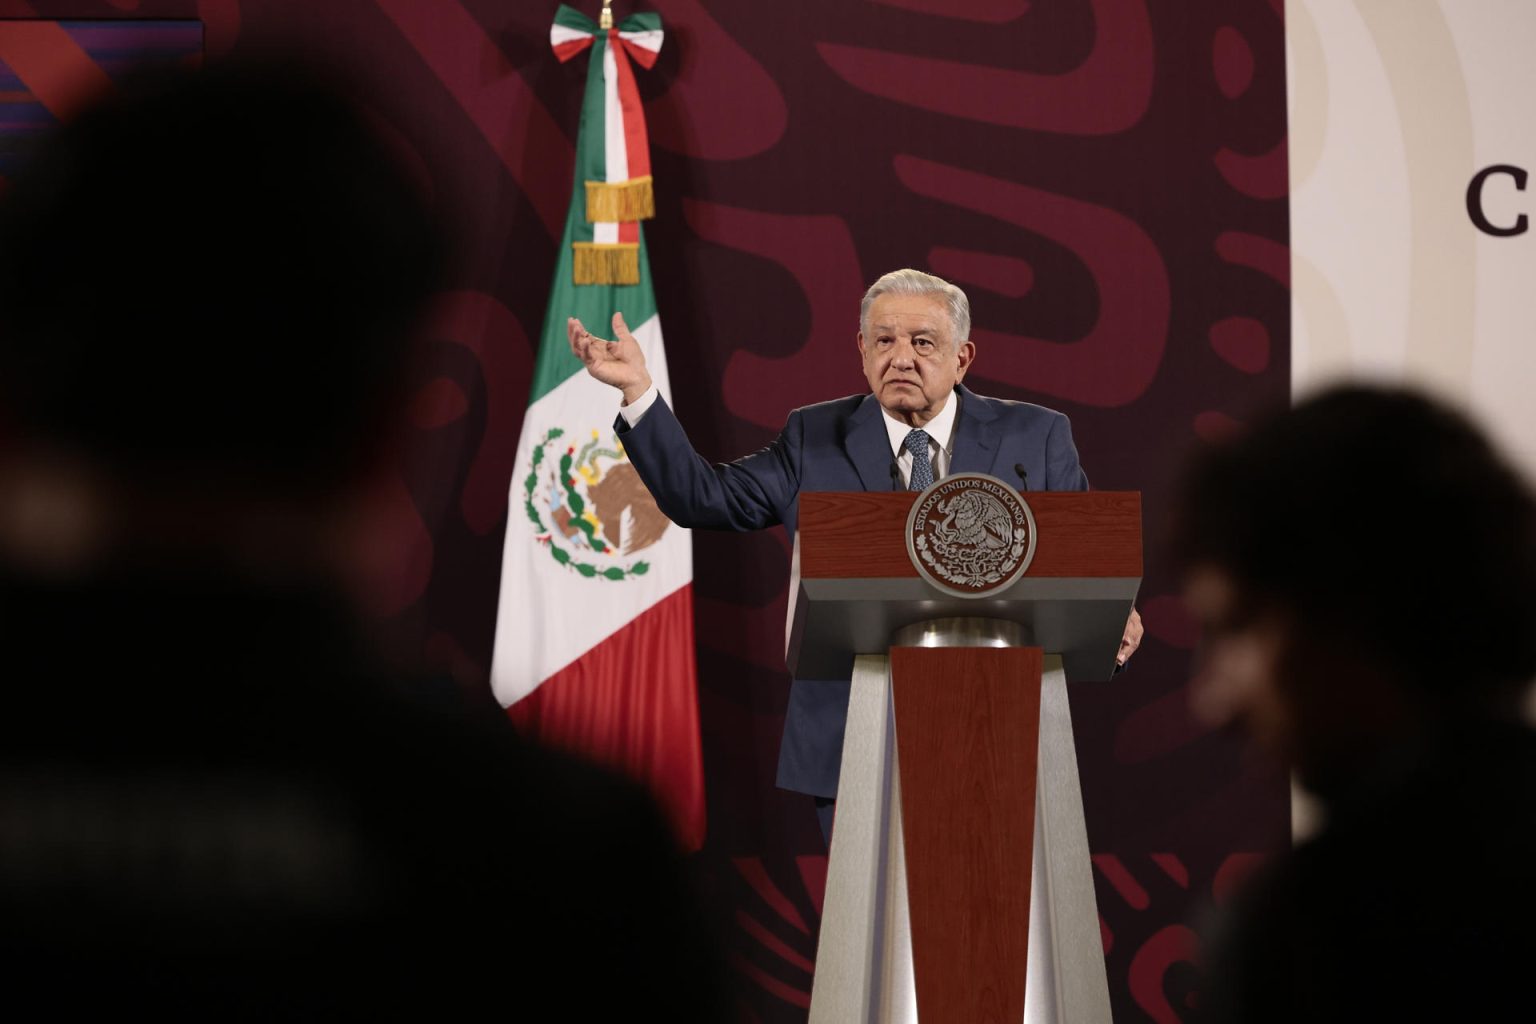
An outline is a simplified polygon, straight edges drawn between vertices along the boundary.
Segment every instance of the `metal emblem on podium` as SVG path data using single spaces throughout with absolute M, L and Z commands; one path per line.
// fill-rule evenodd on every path
M 913 504 L 907 523 L 906 538 L 908 553 L 919 575 L 944 593 L 962 597 L 991 597 L 1007 589 L 1026 572 L 1035 552 L 1036 531 L 1033 513 L 1019 492 L 1001 479 L 982 473 L 962 473 L 943 478 L 925 489 Z

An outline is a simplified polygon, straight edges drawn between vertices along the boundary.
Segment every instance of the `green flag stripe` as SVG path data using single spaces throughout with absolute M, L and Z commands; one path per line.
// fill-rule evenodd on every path
M 558 257 L 554 263 L 554 280 L 550 288 L 550 305 L 544 313 L 544 329 L 539 335 L 539 354 L 536 360 L 528 404 L 538 401 L 576 373 L 585 373 L 581 360 L 572 355 L 565 334 L 565 317 L 576 316 L 595 335 L 611 339 L 613 312 L 622 312 L 630 327 L 638 327 L 656 314 L 656 295 L 651 288 L 651 266 L 645 243 L 645 229 L 641 228 L 641 278 L 637 284 L 572 284 L 571 279 L 571 242 L 592 240 L 591 224 L 587 220 L 587 181 L 606 181 L 608 174 L 604 129 L 604 84 L 602 80 L 602 61 L 609 42 L 601 33 L 594 39 L 587 71 L 587 94 L 582 100 L 581 125 L 576 136 L 576 169 Z
M 598 35 L 591 48 L 585 93 L 580 118 L 576 173 L 572 202 L 584 201 L 584 181 L 589 180 L 606 181 L 606 120 L 605 83 L 603 70 L 608 42 L 606 36 Z
M 598 34 L 592 47 L 578 136 L 573 188 L 540 341 L 529 401 L 531 405 L 584 367 L 570 351 L 565 327 L 568 316 L 577 316 L 594 334 L 611 338 L 611 316 L 621 310 L 632 329 L 656 314 L 644 230 L 640 230 L 639 281 L 634 285 L 573 285 L 572 243 L 593 240 L 592 226 L 585 217 L 585 180 L 606 180 L 604 79 L 602 65 L 608 39 Z
M 653 12 L 637 12 L 630 15 L 619 22 L 618 27 L 621 32 L 637 32 L 659 30 L 662 23 L 659 13 Z
M 591 48 L 586 86 L 579 124 L 571 208 L 578 216 L 568 217 L 567 230 L 574 228 L 573 240 L 592 242 L 594 235 L 592 225 L 585 219 L 585 182 L 589 180 L 606 181 L 606 112 L 603 64 L 607 46 L 607 38 L 599 34 Z
M 542 332 L 529 402 L 534 403 L 576 373 L 585 372 L 581 363 L 570 351 L 566 333 L 566 319 L 574 315 L 597 336 L 612 338 L 611 318 L 614 311 L 622 312 L 629 326 L 634 329 L 657 313 L 652 284 L 644 228 L 640 230 L 639 255 L 639 282 L 634 285 L 573 285 L 572 280 L 571 221 L 581 214 L 574 201 L 555 271 L 554 282 Z
M 576 31 L 594 34 L 599 30 L 596 22 L 565 4 L 561 4 L 557 9 L 554 21 L 557 25 Z

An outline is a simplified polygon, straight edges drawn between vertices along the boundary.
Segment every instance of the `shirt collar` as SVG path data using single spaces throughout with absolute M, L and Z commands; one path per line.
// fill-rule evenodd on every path
M 957 410 L 960 403 L 960 396 L 957 390 L 952 391 L 942 410 L 923 428 L 938 447 L 946 451 L 950 450 Z M 905 437 L 913 428 L 893 416 L 882 407 L 881 411 L 893 452 L 898 456 L 903 452 Z

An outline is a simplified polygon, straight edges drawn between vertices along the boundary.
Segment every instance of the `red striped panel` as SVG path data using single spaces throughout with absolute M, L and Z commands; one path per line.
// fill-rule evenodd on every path
M 46 21 L 0 21 L 0 59 L 28 88 L 36 100 L 56 118 L 63 120 L 87 102 L 110 91 L 112 84 L 107 75 L 66 31 L 59 23 Z

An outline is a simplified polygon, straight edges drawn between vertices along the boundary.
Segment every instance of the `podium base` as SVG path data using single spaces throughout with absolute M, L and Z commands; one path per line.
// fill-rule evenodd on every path
M 910 1024 L 919 1021 L 902 797 L 889 657 L 861 656 L 855 660 L 837 810 L 810 1011 L 810 1024 Z M 1064 672 L 1060 657 L 1046 656 L 1040 680 L 1039 733 L 1032 858 L 1020 851 L 1018 865 L 1030 864 L 1027 959 L 1018 965 L 1025 977 L 1022 1019 L 1029 1024 L 1101 1024 L 1110 1020 L 1110 1005 Z M 928 630 L 963 645 L 996 646 L 998 639 L 959 639 L 949 627 Z M 909 638 L 908 642 L 929 646 L 936 641 Z

